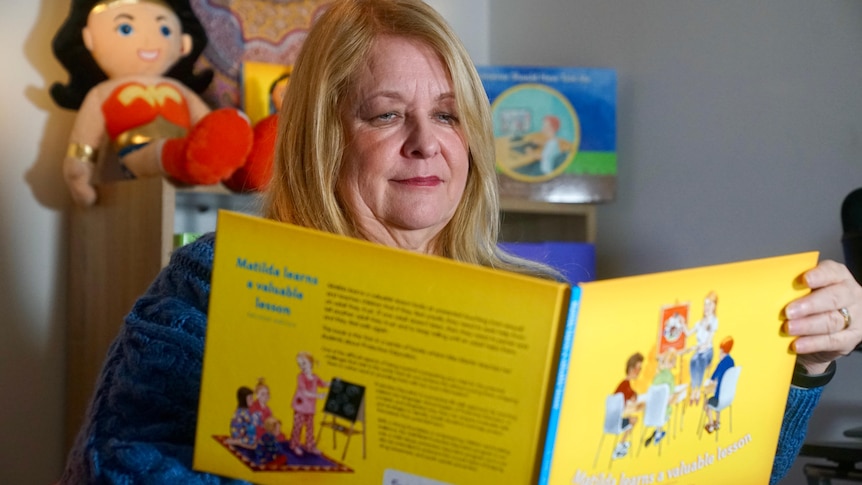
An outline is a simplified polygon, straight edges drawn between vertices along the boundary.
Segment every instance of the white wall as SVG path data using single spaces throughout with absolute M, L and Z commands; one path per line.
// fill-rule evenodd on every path
M 62 461 L 63 345 L 65 257 L 64 209 L 68 203 L 59 169 L 72 116 L 57 109 L 47 94 L 48 84 L 64 78 L 51 53 L 50 39 L 68 9 L 68 2 L 63 0 L 44 0 L 40 2 L 3 2 L 0 11 L 0 57 L 3 63 L 0 73 L 0 228 L 0 387 L 7 396 L 0 409 L 0 483 L 48 483 L 59 476 Z
M 490 6 L 490 61 L 495 64 L 569 65 L 615 68 L 618 73 L 618 198 L 598 208 L 598 274 L 604 278 L 809 250 L 821 250 L 823 257 L 841 260 L 839 207 L 845 195 L 862 184 L 862 48 L 862 2 L 847 0 L 783 0 L 752 2 L 745 0 L 642 1 L 638 0 L 494 0 Z M 825 391 L 824 398 L 812 421 L 809 436 L 815 439 L 840 439 L 844 427 L 862 425 L 862 389 L 858 384 L 862 358 L 857 354 L 842 361 L 835 381 Z M 784 484 L 805 483 L 798 464 Z
M 487 64 L 489 60 L 490 47 L 489 26 L 489 6 L 492 0 L 427 0 L 425 1 L 444 16 L 461 39 L 476 64 Z

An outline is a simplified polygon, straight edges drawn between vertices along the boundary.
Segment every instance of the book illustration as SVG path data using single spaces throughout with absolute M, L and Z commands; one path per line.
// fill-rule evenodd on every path
M 597 467 L 605 436 L 609 434 L 615 436 L 608 466 L 613 467 L 613 460 L 623 459 L 636 449 L 638 456 L 644 447 L 659 445 L 659 455 L 670 428 L 674 438 L 683 431 L 686 408 L 699 405 L 702 391 L 708 398 L 701 408 L 696 408 L 700 421 L 694 429 L 700 438 L 703 430 L 711 433 L 718 429 L 720 412 L 732 403 L 736 388 L 739 368 L 735 368 L 729 383 L 721 390 L 726 371 L 736 366 L 730 354 L 734 339 L 729 335 L 720 342 L 718 363 L 706 383 L 703 378 L 712 361 L 712 338 L 717 328 L 716 306 L 718 295 L 711 290 L 704 300 L 704 317 L 691 327 L 687 326 L 689 303 L 665 305 L 660 310 L 655 366 L 643 374 L 644 355 L 639 351 L 632 353 L 626 361 L 624 378 L 604 401 L 605 413 L 602 434 L 592 467 Z M 697 333 L 697 344 L 686 348 L 686 337 Z M 633 447 L 632 431 L 640 427 L 640 436 Z M 693 352 L 688 366 L 683 365 L 686 355 Z
M 501 93 L 492 105 L 498 168 L 510 177 L 527 182 L 537 182 L 547 180 L 561 174 L 575 157 L 580 140 L 580 125 L 577 114 L 564 95 L 551 87 L 540 84 L 525 84 L 515 86 Z
M 615 198 L 617 165 L 616 144 L 616 74 L 614 70 L 591 68 L 514 66 L 476 66 L 491 104 L 501 197 L 560 203 L 589 203 L 609 201 Z
M 240 386 L 236 392 L 237 406 L 230 423 L 230 435 L 213 435 L 214 439 L 221 444 L 252 471 L 325 471 L 352 472 L 350 468 L 328 456 L 318 448 L 315 421 L 319 399 L 326 399 L 324 410 L 325 415 L 336 415 L 355 422 L 362 406 L 362 392 L 364 388 L 335 379 L 331 383 L 323 380 L 313 371 L 314 357 L 308 352 L 300 351 L 296 358 L 300 371 L 297 375 L 291 406 L 293 413 L 289 439 L 285 436 L 281 419 L 277 418 L 269 406 L 270 388 L 261 377 L 254 390 L 246 386 Z M 319 435 L 326 424 L 325 418 L 320 425 Z M 340 461 L 345 459 L 347 449 L 346 445 Z M 329 389 L 328 395 L 318 389 Z
M 358 434 L 362 437 L 362 458 L 366 459 L 366 430 L 365 407 L 365 387 L 336 378 L 332 382 L 324 406 L 324 418 L 321 423 L 320 432 L 321 437 L 325 428 L 331 429 L 333 448 L 337 447 L 337 438 L 339 433 L 346 435 L 346 440 L 342 454 L 342 461 L 346 455 L 352 437 Z
M 577 375 L 581 384 L 579 395 L 574 389 L 563 397 L 555 445 L 564 449 L 552 449 L 555 472 L 546 474 L 540 483 L 649 483 L 666 480 L 678 480 L 736 460 L 743 466 L 763 445 L 764 453 L 774 453 L 774 444 L 764 445 L 760 442 L 767 431 L 764 422 L 770 419 L 780 423 L 783 408 L 779 405 L 769 412 L 756 397 L 773 391 L 786 398 L 786 392 L 761 367 L 772 365 L 762 358 L 761 347 L 771 340 L 780 325 L 767 329 L 752 327 L 752 317 L 744 314 L 758 302 L 757 297 L 735 289 L 714 290 L 705 280 L 698 289 L 656 287 L 634 311 L 613 316 L 640 322 L 626 327 L 632 335 L 619 335 L 614 344 L 603 349 L 618 362 L 609 373 L 597 368 L 588 379 L 582 362 L 569 364 L 570 378 Z M 605 374 L 617 376 L 616 387 L 599 382 Z M 692 478 L 689 483 L 707 483 L 708 474 Z M 580 314 L 579 324 L 590 324 L 591 316 Z M 586 464 L 579 454 L 589 450 L 591 462 Z M 599 384 L 604 392 L 585 391 L 596 387 L 584 379 Z M 725 309 L 719 326 L 719 296 Z M 694 321 L 690 318 L 691 310 L 698 310 L 701 316 Z M 649 315 L 657 311 L 659 317 L 648 326 Z M 769 466 L 759 465 L 763 476 L 768 476 Z M 581 289 L 588 290 L 597 283 L 584 283 Z M 579 348 L 596 356 L 598 349 Z M 702 301 L 702 309 L 695 308 L 691 301 Z M 751 371 L 758 366 L 757 377 Z M 594 443 L 588 448 L 582 441 Z
M 292 72 L 292 65 L 287 65 L 255 61 L 247 61 L 242 64 L 240 81 L 242 97 L 241 105 L 252 124 L 278 112 Z

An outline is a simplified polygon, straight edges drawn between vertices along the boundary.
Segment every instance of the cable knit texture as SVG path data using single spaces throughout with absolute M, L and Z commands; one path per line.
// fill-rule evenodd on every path
M 83 426 L 69 455 L 62 483 L 72 485 L 91 483 L 136 484 L 202 484 L 245 483 L 191 470 L 213 256 L 214 234 L 209 234 L 175 251 L 169 264 L 134 306 L 109 351 Z M 820 396 L 820 390 L 791 389 L 778 446 L 771 483 L 775 483 L 786 473 L 796 456 L 804 438 L 809 416 Z
M 781 429 L 779 436 L 778 447 L 770 480 L 770 485 L 776 484 L 788 472 L 799 452 L 806 436 L 809 418 L 818 402 L 822 393 L 822 387 L 808 389 L 791 387 Z

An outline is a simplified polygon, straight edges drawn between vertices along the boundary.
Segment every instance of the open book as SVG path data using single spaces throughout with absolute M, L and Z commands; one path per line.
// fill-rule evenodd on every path
M 618 483 L 766 483 L 770 472 L 794 360 L 788 349 L 790 339 L 780 333 L 781 308 L 806 290 L 792 284 L 795 278 L 816 263 L 817 254 L 811 253 L 581 284 L 577 287 L 451 261 L 224 211 L 219 214 L 194 463 L 196 469 L 261 483 L 429 485 L 511 483 L 591 484 Z M 626 366 L 633 354 L 643 356 L 637 366 Z M 711 378 L 716 369 L 724 369 L 721 379 Z M 708 308 L 715 299 L 715 318 Z

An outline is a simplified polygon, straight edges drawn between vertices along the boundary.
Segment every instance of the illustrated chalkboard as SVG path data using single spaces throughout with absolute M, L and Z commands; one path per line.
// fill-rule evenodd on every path
M 352 383 L 336 378 L 331 381 L 329 390 L 324 407 L 324 412 L 329 413 L 352 422 L 355 422 L 359 414 L 363 399 L 365 390 L 364 386 Z

